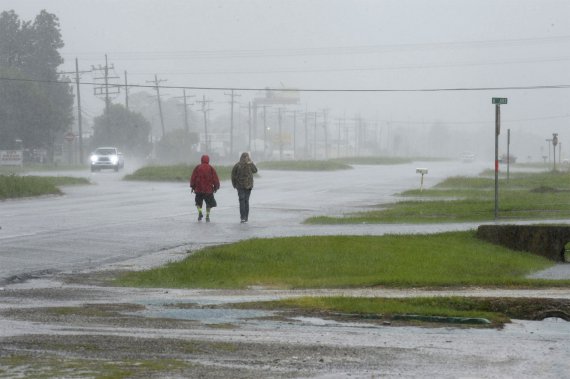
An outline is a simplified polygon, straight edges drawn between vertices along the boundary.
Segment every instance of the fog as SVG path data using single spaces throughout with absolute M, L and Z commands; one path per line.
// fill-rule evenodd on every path
M 139 100 L 145 96 L 156 102 L 153 84 L 156 76 L 160 83 L 161 100 L 165 108 L 164 130 L 184 129 L 180 108 L 184 89 L 188 98 L 190 130 L 203 133 L 203 114 L 199 100 L 207 100 L 210 133 L 229 134 L 231 89 L 235 93 L 234 116 L 235 150 L 249 149 L 262 154 L 256 143 L 249 142 L 249 102 L 266 95 L 258 89 L 296 89 L 300 100 L 294 105 L 276 104 L 266 109 L 264 130 L 262 109 L 258 107 L 258 120 L 250 138 L 275 142 L 277 134 L 294 156 L 319 158 L 371 154 L 456 157 L 469 150 L 486 160 L 494 155 L 494 97 L 508 97 L 508 104 L 502 106 L 501 153 L 506 153 L 507 129 L 511 129 L 511 152 L 523 161 L 540 161 L 550 153 L 546 140 L 556 133 L 564 146 L 568 132 L 570 93 L 569 83 L 570 3 L 562 0 L 462 1 L 291 0 L 287 1 L 81 0 L 2 0 L 2 10 L 13 10 L 24 20 L 32 20 L 42 8 L 58 16 L 65 47 L 60 51 L 65 61 L 60 70 L 74 77 L 76 57 L 81 71 L 104 66 L 106 54 L 115 84 L 124 84 L 128 78 L 130 107 L 144 114 L 152 124 L 153 138 L 159 139 L 162 129 L 156 105 Z M 102 98 L 94 95 L 94 85 L 101 72 L 93 71 L 81 74 L 82 107 L 86 132 L 105 106 Z M 283 158 L 283 152 L 270 145 L 270 152 L 262 151 L 266 158 Z M 123 89 L 111 101 L 122 104 L 127 100 Z M 305 130 L 303 111 L 312 115 Z M 281 109 L 281 133 L 277 131 Z M 562 159 L 569 155 L 562 149 Z M 318 127 L 314 128 L 314 111 Z M 292 110 L 298 118 L 294 123 Z

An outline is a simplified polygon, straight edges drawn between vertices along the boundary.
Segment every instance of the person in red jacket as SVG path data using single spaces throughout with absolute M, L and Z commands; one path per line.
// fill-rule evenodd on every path
M 210 222 L 210 214 L 211 208 L 216 207 L 217 205 L 214 194 L 220 187 L 219 179 L 216 171 L 209 163 L 209 155 L 202 155 L 200 164 L 195 167 L 190 178 L 190 186 L 195 194 L 195 203 L 198 210 L 198 221 L 201 221 L 203 217 L 202 208 L 204 200 L 206 204 L 206 222 Z

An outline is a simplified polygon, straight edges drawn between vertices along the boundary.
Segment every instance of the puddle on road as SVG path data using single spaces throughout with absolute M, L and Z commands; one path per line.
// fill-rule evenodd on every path
M 202 308 L 201 305 L 213 305 L 213 301 L 207 301 L 200 304 L 197 302 L 190 302 L 186 303 L 177 301 L 167 302 L 162 300 L 158 301 L 149 301 L 138 303 L 146 306 L 144 311 L 131 312 L 128 314 L 150 318 L 164 318 L 191 321 L 197 321 L 206 324 L 219 324 L 242 323 L 248 320 L 274 316 L 275 312 L 264 310 L 240 309 L 210 308 Z

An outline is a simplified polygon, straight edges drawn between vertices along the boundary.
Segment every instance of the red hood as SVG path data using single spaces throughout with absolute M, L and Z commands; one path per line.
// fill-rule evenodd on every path
M 205 164 L 203 163 L 209 164 L 209 156 L 207 155 L 202 155 L 201 159 L 201 163 Z

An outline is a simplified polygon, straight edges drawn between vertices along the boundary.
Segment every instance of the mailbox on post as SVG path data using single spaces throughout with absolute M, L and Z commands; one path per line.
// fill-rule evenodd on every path
M 424 175 L 428 173 L 428 169 L 426 168 L 416 168 L 416 173 L 421 174 L 420 191 L 421 193 L 423 190 L 423 183 Z

